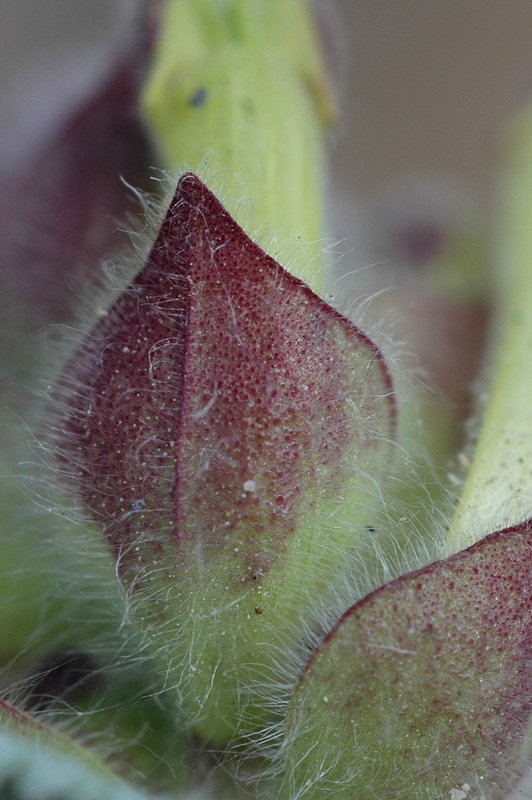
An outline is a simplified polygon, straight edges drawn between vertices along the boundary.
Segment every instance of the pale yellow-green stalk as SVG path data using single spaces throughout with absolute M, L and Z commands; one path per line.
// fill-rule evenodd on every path
M 514 121 L 505 144 L 504 179 L 502 197 L 502 216 L 499 235 L 497 269 L 499 316 L 487 402 L 483 415 L 479 437 L 465 483 L 462 496 L 452 522 L 446 546 L 450 552 L 458 551 L 474 543 L 493 531 L 520 523 L 529 517 L 532 500 L 532 109 L 528 105 Z
M 323 247 L 322 192 L 323 133 L 334 115 L 334 104 L 313 23 L 306 4 L 300 0 L 238 0 L 228 3 L 221 0 L 169 0 L 164 7 L 159 40 L 142 103 L 144 113 L 158 145 L 164 166 L 171 170 L 177 168 L 197 172 L 222 201 L 234 218 L 277 260 L 321 294 L 324 290 L 324 272 L 318 255 Z

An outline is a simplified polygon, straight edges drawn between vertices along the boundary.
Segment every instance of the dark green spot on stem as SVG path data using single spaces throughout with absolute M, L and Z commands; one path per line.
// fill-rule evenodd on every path
M 206 87 L 199 87 L 190 95 L 189 100 L 189 105 L 195 108 L 200 107 L 204 105 L 207 99 L 208 93 Z

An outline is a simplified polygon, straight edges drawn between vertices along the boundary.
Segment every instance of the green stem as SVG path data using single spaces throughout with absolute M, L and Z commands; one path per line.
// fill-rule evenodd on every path
M 333 113 L 333 105 L 312 20 L 302 0 L 166 0 L 160 36 L 151 72 L 143 97 L 144 114 L 159 147 L 164 166 L 197 172 L 244 228 L 272 256 L 319 292 L 324 292 L 323 271 L 319 257 L 322 228 L 322 134 Z M 251 200 L 251 206 L 242 202 L 243 197 Z
M 466 547 L 493 531 L 518 523 L 530 516 L 532 496 L 532 109 L 528 108 L 517 119 L 508 142 L 503 199 L 502 225 L 498 265 L 499 296 L 500 300 L 498 336 L 488 401 L 484 412 L 480 434 L 460 501 L 451 525 L 447 546 L 454 552 Z

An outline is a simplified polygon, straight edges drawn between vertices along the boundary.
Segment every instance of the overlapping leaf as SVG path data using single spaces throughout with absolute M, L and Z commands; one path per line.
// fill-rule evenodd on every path
M 528 523 L 518 528 L 495 533 L 463 552 L 398 579 L 368 596 L 350 609 L 310 661 L 298 685 L 289 708 L 287 748 L 288 764 L 284 797 L 322 798 L 338 792 L 340 797 L 418 799 L 503 797 L 522 766 L 527 752 L 527 730 L 532 701 L 531 679 L 532 635 L 532 527 Z

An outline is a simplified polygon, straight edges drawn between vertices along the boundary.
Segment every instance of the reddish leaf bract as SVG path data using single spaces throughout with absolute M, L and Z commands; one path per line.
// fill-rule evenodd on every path
M 249 571 L 264 574 L 282 551 L 284 540 L 295 528 L 297 517 L 318 501 L 337 495 L 354 466 L 347 457 L 354 446 L 363 453 L 383 444 L 376 431 L 392 434 L 394 409 L 389 378 L 380 353 L 362 333 L 255 245 L 195 175 L 183 175 L 145 267 L 87 338 L 66 369 L 62 381 L 66 389 L 60 446 L 63 459 L 69 462 L 85 503 L 104 526 L 113 549 L 123 554 L 141 537 L 144 542 L 172 538 L 176 541 L 200 539 L 215 560 L 225 548 L 239 552 Z

